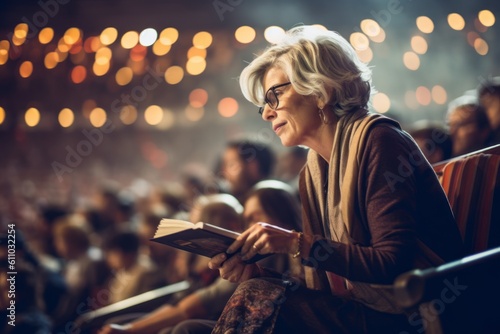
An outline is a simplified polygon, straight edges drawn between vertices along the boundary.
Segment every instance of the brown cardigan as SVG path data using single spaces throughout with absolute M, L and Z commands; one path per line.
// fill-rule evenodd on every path
M 462 257 L 462 242 L 448 202 L 433 170 L 411 137 L 391 122 L 379 122 L 370 128 L 365 146 L 359 162 L 360 177 L 357 181 L 357 198 L 354 206 L 356 218 L 362 226 L 358 231 L 357 235 L 346 243 L 333 241 L 326 237 L 327 223 L 323 217 L 321 233 L 317 233 L 310 254 L 319 254 L 320 261 L 316 258 L 304 263 L 315 268 L 317 279 L 312 288 L 326 290 L 331 288 L 327 278 L 326 271 L 334 273 L 351 281 L 375 284 L 391 284 L 396 276 L 412 268 L 421 268 L 429 265 L 416 262 L 416 254 L 421 251 L 421 247 L 417 247 L 417 243 L 429 248 L 445 262 Z M 317 227 L 312 230 L 318 232 L 318 222 L 311 222 Z M 310 226 L 304 226 L 304 231 L 311 230 Z M 302 187 L 304 183 L 302 172 L 301 179 Z M 311 202 L 311 197 L 302 201 Z M 360 235 L 360 230 L 365 232 Z

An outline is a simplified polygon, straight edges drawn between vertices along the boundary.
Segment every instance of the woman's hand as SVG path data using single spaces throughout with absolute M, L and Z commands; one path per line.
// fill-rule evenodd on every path
M 258 265 L 254 263 L 250 264 L 244 262 L 239 254 L 237 254 L 227 259 L 227 256 L 224 252 L 213 257 L 208 264 L 209 268 L 219 270 L 219 273 L 222 278 L 234 283 L 240 283 L 252 278 L 260 276 L 260 269 Z
M 299 233 L 272 225 L 265 223 L 258 223 L 253 225 L 240 235 L 232 245 L 228 248 L 227 253 L 232 254 L 240 249 L 241 259 L 245 261 L 250 259 L 257 254 L 281 253 L 288 254 L 293 254 L 298 251 L 299 243 Z

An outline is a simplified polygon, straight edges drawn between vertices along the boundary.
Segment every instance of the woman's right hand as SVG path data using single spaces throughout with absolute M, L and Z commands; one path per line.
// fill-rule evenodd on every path
M 222 253 L 212 257 L 208 265 L 211 269 L 215 270 L 219 270 L 219 273 L 222 278 L 234 283 L 240 283 L 252 278 L 259 277 L 261 272 L 258 265 L 254 263 L 250 264 L 245 263 L 241 258 L 241 254 L 236 254 L 228 259 L 226 253 Z

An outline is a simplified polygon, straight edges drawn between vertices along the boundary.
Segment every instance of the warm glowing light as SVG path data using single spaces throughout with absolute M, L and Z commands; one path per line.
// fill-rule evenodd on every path
M 377 36 L 380 32 L 381 28 L 377 22 L 371 19 L 364 19 L 366 20 L 362 20 L 360 26 L 363 33 L 370 37 L 372 37 Z
M 135 31 L 128 31 L 122 36 L 121 41 L 121 46 L 126 49 L 131 49 L 138 44 L 139 40 L 139 34 Z
M 423 86 L 419 86 L 416 90 L 416 99 L 419 104 L 426 106 L 430 104 L 431 100 L 431 93 L 429 89 L 427 87 Z
M 193 108 L 192 106 L 188 105 L 185 110 L 185 115 L 188 120 L 194 122 L 200 121 L 202 117 L 203 118 L 205 112 L 204 108 Z
M 151 105 L 145 110 L 144 117 L 146 122 L 150 125 L 157 125 L 162 121 L 163 117 L 163 111 L 161 107 L 157 105 Z
M 456 13 L 452 13 L 450 14 L 449 14 L 447 19 L 449 24 L 451 28 L 458 31 L 462 30 L 465 26 L 465 21 L 461 15 Z
M 79 66 L 75 66 L 71 72 L 71 79 L 73 83 L 77 84 L 82 83 L 85 79 L 87 75 L 87 71 L 85 67 L 81 65 L 77 65 Z
M 44 64 L 47 69 L 52 69 L 56 67 L 59 58 L 56 52 L 50 52 L 48 53 L 47 53 L 44 59 Z
M 65 43 L 64 38 L 62 38 L 58 41 L 58 45 L 57 49 L 62 53 L 68 53 L 71 47 L 67 44 Z
M 40 113 L 38 109 L 32 107 L 28 109 L 25 114 L 25 121 L 28 126 L 33 127 L 39 124 L 41 116 L 40 117 Z
M 8 40 L 1 40 L 0 43 L 0 65 L 2 65 L 6 63 L 9 57 L 9 54 L 10 44 Z
M 475 40 L 478 38 L 480 38 L 479 34 L 474 31 L 471 31 L 467 33 L 467 40 L 469 45 L 473 47 L 474 47 Z
M 372 102 L 374 110 L 380 113 L 384 113 L 388 111 L 390 109 L 391 103 L 390 99 L 386 94 L 379 92 L 373 96 L 373 100 Z
M 63 62 L 68 56 L 68 53 L 63 51 L 61 51 L 58 49 L 56 49 L 55 52 L 57 54 L 56 58 L 59 63 Z
M 196 56 L 204 58 L 206 58 L 207 53 L 206 49 L 200 49 L 196 47 L 192 46 L 188 51 L 187 56 L 188 59 Z
M 197 56 L 196 56 L 194 57 L 189 58 L 186 64 L 186 72 L 192 75 L 197 75 L 202 74 L 206 67 L 206 62 L 204 58 Z
M 154 44 L 158 36 L 158 34 L 156 30 L 152 28 L 148 28 L 143 30 L 140 34 L 139 39 L 139 43 L 144 46 L 146 47 L 150 46 Z
M 161 56 L 165 55 L 170 51 L 171 47 L 171 45 L 166 45 L 161 42 L 161 40 L 157 40 L 154 44 L 152 49 L 153 53 L 157 56 Z
M 28 26 L 26 23 L 21 23 L 17 25 L 14 30 L 14 37 L 15 37 L 20 40 L 24 40 L 23 41 L 26 39 L 29 27 Z
M 485 55 L 488 53 L 489 49 L 489 47 L 487 43 L 484 39 L 480 38 L 476 38 L 474 42 L 474 47 L 477 53 L 484 56 Z
M 271 26 L 267 28 L 266 28 L 264 32 L 264 38 L 265 38 L 267 42 L 274 44 L 281 40 L 284 36 L 286 31 L 282 28 L 277 26 Z
M 131 68 L 129 67 L 122 67 L 116 72 L 115 79 L 118 85 L 123 86 L 124 86 L 130 83 L 133 77 L 133 72 Z
M 33 65 L 31 61 L 25 61 L 20 65 L 19 72 L 21 77 L 23 78 L 27 78 L 32 75 L 33 69 Z
M 367 48 L 367 49 L 361 51 L 357 50 L 356 51 L 357 54 L 359 59 L 363 62 L 365 63 L 369 63 L 373 58 L 373 52 L 371 48 Z
M 432 20 L 428 17 L 424 16 L 421 16 L 416 19 L 416 23 L 417 27 L 421 32 L 429 34 L 433 32 L 434 28 L 434 24 Z
M 428 46 L 428 45 L 425 39 L 421 36 L 413 36 L 411 40 L 411 46 L 414 52 L 415 52 L 418 54 L 424 54 L 427 52 Z
M 228 118 L 233 117 L 238 111 L 239 106 L 237 101 L 234 98 L 228 97 L 221 99 L 218 104 L 218 111 L 221 116 Z
M 195 108 L 199 108 L 204 107 L 208 100 L 208 94 L 206 90 L 199 88 L 192 90 L 189 96 L 189 102 L 191 106 Z
M 405 53 L 403 57 L 403 62 L 406 67 L 410 70 L 417 70 L 420 66 L 420 61 L 419 57 L 416 53 L 409 51 Z
M 162 43 L 163 44 L 167 45 L 171 45 L 175 43 L 177 40 L 179 36 L 177 29 L 171 27 L 165 29 L 160 33 L 160 37 L 159 39 Z
M 385 41 L 386 35 L 385 31 L 381 28 L 380 29 L 379 34 L 378 34 L 375 36 L 369 36 L 370 40 L 371 40 L 376 43 L 381 43 Z
M 184 70 L 179 66 L 170 66 L 165 72 L 165 76 L 164 74 L 165 80 L 166 82 L 173 85 L 178 83 L 183 79 L 184 75 Z
M 104 109 L 100 108 L 94 108 L 90 113 L 89 118 L 90 122 L 93 126 L 97 128 L 102 126 L 106 123 L 107 117 L 106 112 Z
M 118 32 L 116 28 L 112 27 L 108 27 L 102 31 L 99 37 L 101 43 L 106 46 L 110 45 L 115 42 L 118 36 Z
M 437 104 L 444 105 L 447 101 L 447 93 L 445 89 L 441 86 L 439 85 L 437 85 L 432 88 L 431 93 L 433 101 Z
M 209 47 L 212 43 L 213 39 L 212 35 L 209 32 L 203 31 L 196 33 L 193 39 L 193 45 L 196 47 L 201 49 L 205 49 Z
M 479 21 L 486 27 L 490 27 L 494 25 L 495 21 L 495 16 L 491 11 L 487 10 L 483 10 L 479 12 L 478 17 Z
M 122 107 L 120 111 L 120 116 L 119 116 L 122 123 L 126 125 L 130 125 L 134 123 L 137 119 L 138 115 L 137 109 L 133 106 L 131 105 L 127 105 L 123 107 Z
M 63 108 L 59 113 L 58 115 L 58 119 L 59 123 L 62 127 L 67 128 L 71 126 L 73 124 L 74 120 L 74 114 L 72 110 L 68 108 Z
M 107 63 L 109 63 L 112 57 L 112 53 L 111 49 L 106 47 L 103 47 L 98 50 L 97 51 L 95 55 L 95 62 L 100 65 L 104 65 Z
M 0 106 L 0 124 L 3 124 L 4 120 L 5 122 L 6 115 L 5 110 L 4 108 Z
M 74 27 L 70 28 L 65 32 L 65 33 L 63 37 L 65 43 L 70 46 L 74 44 L 80 39 L 81 35 L 81 33 L 79 29 Z
M 253 42 L 256 36 L 256 32 L 255 29 L 249 26 L 240 26 L 235 32 L 235 39 L 239 42 L 243 44 L 247 44 Z
M 366 50 L 369 46 L 369 40 L 365 34 L 359 32 L 355 32 L 350 35 L 350 42 L 354 49 L 360 51 Z
M 53 29 L 49 27 L 44 27 L 39 33 L 38 39 L 41 44 L 47 44 L 51 42 L 54 36 L 54 31 Z
M 109 71 L 110 67 L 110 63 L 108 62 L 104 64 L 98 64 L 96 61 L 93 65 L 93 71 L 96 76 L 102 76 L 106 74 Z
M 405 102 L 408 107 L 413 110 L 417 110 L 419 107 L 418 101 L 416 99 L 415 92 L 410 90 L 405 92 Z

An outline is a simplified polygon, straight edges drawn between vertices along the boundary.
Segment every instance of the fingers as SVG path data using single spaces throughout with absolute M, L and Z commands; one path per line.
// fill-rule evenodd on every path
M 211 269 L 215 270 L 220 269 L 222 265 L 227 258 L 227 256 L 225 253 L 221 253 L 211 258 L 211 259 L 208 264 L 208 267 Z

